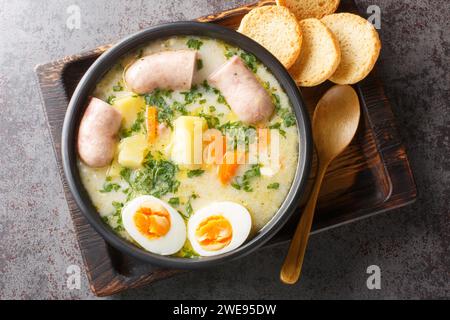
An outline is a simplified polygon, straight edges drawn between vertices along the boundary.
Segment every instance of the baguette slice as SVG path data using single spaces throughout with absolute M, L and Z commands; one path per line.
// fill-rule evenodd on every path
M 341 0 L 277 0 L 277 5 L 286 7 L 293 12 L 296 17 L 299 21 L 309 18 L 315 18 L 320 19 L 325 16 L 334 13 L 337 9 Z
M 319 85 L 331 77 L 334 73 L 339 65 L 341 58 L 341 54 L 338 42 L 330 30 L 319 20 L 314 18 L 309 18 L 299 22 L 303 37 L 301 52 L 298 59 L 289 70 L 291 75 L 299 86 L 309 87 Z
M 286 68 L 290 68 L 298 58 L 301 48 L 302 37 L 300 28 L 295 17 L 287 8 L 273 5 L 271 6 L 265 6 L 253 9 L 243 18 L 239 27 L 238 31 L 251 38 L 263 46 L 271 52 Z
M 373 68 L 379 56 L 381 48 L 381 43 L 377 32 L 373 25 L 363 18 L 357 15 L 348 13 L 339 13 L 326 16 L 320 20 L 333 32 L 339 43 L 341 54 L 341 61 L 335 73 L 330 78 L 331 81 L 338 84 L 353 84 L 359 82 L 367 76 Z

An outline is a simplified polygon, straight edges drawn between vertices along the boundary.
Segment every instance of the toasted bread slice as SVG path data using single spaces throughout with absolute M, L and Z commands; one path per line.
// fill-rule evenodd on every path
M 341 61 L 335 73 L 329 79 L 338 84 L 353 84 L 359 82 L 367 76 L 373 68 L 379 56 L 381 48 L 381 43 L 377 32 L 373 25 L 363 18 L 357 15 L 348 13 L 339 13 L 326 16 L 320 20 L 332 31 L 339 42 L 341 53 Z
M 302 37 L 299 25 L 295 17 L 287 8 L 273 5 L 271 6 L 265 6 L 253 9 L 243 18 L 239 27 L 238 31 L 246 35 L 259 43 L 271 52 L 286 68 L 290 68 L 295 62 L 299 55 L 301 47 Z
M 341 58 L 340 48 L 338 42 L 330 30 L 319 20 L 314 18 L 301 20 L 299 24 L 303 35 L 302 46 L 299 57 L 289 71 L 299 86 L 310 87 L 320 84 L 330 78 L 334 73 L 339 65 Z
M 277 0 L 277 5 L 286 7 L 293 12 L 296 17 L 299 21 L 309 18 L 315 18 L 320 19 L 325 16 L 334 13 L 339 6 L 340 0 Z

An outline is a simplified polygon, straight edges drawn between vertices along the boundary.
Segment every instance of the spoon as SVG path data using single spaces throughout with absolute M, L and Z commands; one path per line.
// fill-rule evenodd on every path
M 327 169 L 332 160 L 336 158 L 351 142 L 356 132 L 359 123 L 360 115 L 360 107 L 358 97 L 356 93 L 352 87 L 347 85 L 335 85 L 327 91 L 317 104 L 313 117 L 312 125 L 313 137 L 316 148 L 318 159 L 318 171 L 312 191 L 290 244 L 289 250 L 281 270 L 280 277 L 281 281 L 287 284 L 295 284 L 299 279 L 312 223 L 317 200 L 323 179 Z

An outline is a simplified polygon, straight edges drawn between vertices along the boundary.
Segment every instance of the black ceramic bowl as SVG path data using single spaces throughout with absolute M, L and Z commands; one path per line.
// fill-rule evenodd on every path
M 246 255 L 260 247 L 280 230 L 294 211 L 298 203 L 299 198 L 305 190 L 305 183 L 310 171 L 312 144 L 310 124 L 306 108 L 296 84 L 278 60 L 264 48 L 249 38 L 229 29 L 212 24 L 193 22 L 177 22 L 153 27 L 139 32 L 124 39 L 100 56 L 81 79 L 70 101 L 64 122 L 62 134 L 62 156 L 64 170 L 68 184 L 78 206 L 92 226 L 103 236 L 105 240 L 120 251 L 149 263 L 171 268 L 194 269 L 211 266 Z M 154 40 L 179 35 L 185 35 L 204 36 L 221 40 L 255 55 L 275 76 L 286 92 L 292 104 L 298 124 L 299 140 L 299 159 L 295 177 L 290 190 L 284 202 L 272 219 L 256 236 L 235 250 L 218 256 L 191 259 L 157 255 L 143 250 L 119 237 L 106 225 L 102 221 L 81 181 L 77 166 L 76 138 L 79 124 L 86 107 L 87 99 L 105 73 L 117 62 L 119 58 L 137 48 Z

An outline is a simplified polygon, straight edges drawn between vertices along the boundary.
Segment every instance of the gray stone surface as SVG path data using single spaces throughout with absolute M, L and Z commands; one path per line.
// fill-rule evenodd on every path
M 450 298 L 449 260 L 450 138 L 449 100 L 450 76 L 450 27 L 449 22 L 450 2 L 446 0 L 427 0 L 377 1 L 357 0 L 361 10 L 374 3 L 381 6 L 383 51 L 378 65 L 394 109 L 416 178 L 419 190 L 419 200 L 413 205 L 311 237 L 301 284 L 291 287 L 282 286 L 278 280 L 278 272 L 287 247 L 279 246 L 261 251 L 242 260 L 200 273 L 192 272 L 140 289 L 130 291 L 113 298 L 183 299 L 232 298 L 283 298 L 287 299 L 336 298 L 390 299 L 395 298 Z M 34 65 L 114 41 L 141 28 L 163 22 L 187 19 L 234 6 L 246 1 L 208 1 L 204 0 L 166 1 L 72 0 L 52 1 L 0 0 L 0 136 L 2 149 L 0 156 L 0 299 L 18 299 L 93 298 L 84 273 L 80 290 L 67 290 L 65 270 L 69 264 L 83 265 L 64 198 L 33 72 Z M 366 267 L 374 263 L 382 268 L 382 290 L 371 291 L 366 288 Z M 81 10 L 81 30 L 66 29 L 67 6 L 77 3 Z

